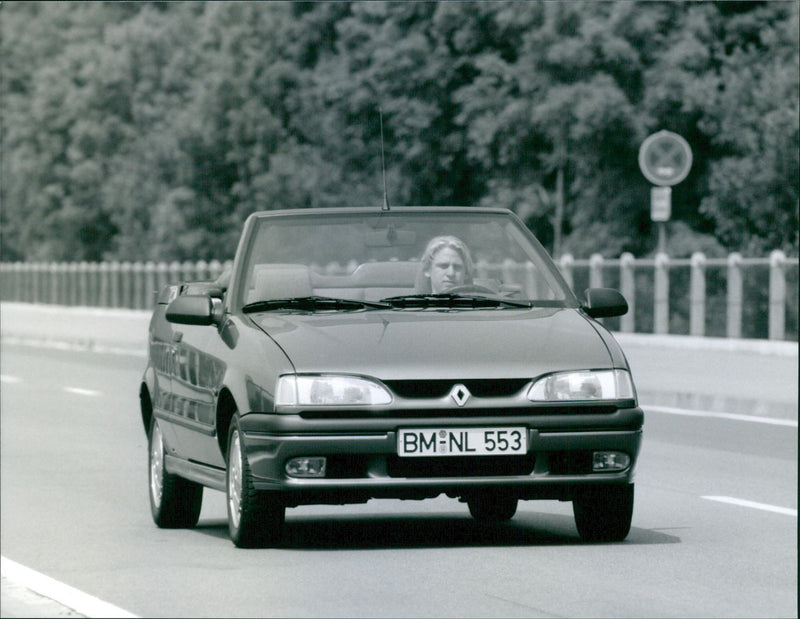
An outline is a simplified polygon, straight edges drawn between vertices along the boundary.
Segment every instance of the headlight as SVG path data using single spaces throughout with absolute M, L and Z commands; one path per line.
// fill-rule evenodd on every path
M 629 372 L 622 370 L 604 370 L 602 371 L 577 371 L 556 373 L 543 377 L 533 384 L 528 393 L 528 398 L 532 401 L 589 401 L 635 399 L 635 392 Z
M 352 376 L 328 375 L 284 375 L 279 377 L 276 388 L 276 406 L 361 406 L 390 404 L 392 398 L 389 392 L 377 382 L 364 378 Z

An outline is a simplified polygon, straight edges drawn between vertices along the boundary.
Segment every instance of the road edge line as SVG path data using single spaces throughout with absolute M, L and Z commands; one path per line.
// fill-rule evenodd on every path
M 87 617 L 139 618 L 138 616 L 84 592 L 9 559 L 4 556 L 0 556 L 0 571 L 3 577 L 38 594 L 61 604 Z
M 639 405 L 645 409 L 658 413 L 675 414 L 674 415 L 716 418 L 755 423 L 762 423 L 766 424 L 784 426 L 798 428 L 798 422 L 793 420 L 780 419 L 769 417 L 720 412 L 686 409 L 642 403 Z
M 779 514 L 797 517 L 797 510 L 793 509 L 741 499 L 733 497 L 721 496 L 702 496 L 701 498 L 708 500 L 729 504 L 752 508 Z

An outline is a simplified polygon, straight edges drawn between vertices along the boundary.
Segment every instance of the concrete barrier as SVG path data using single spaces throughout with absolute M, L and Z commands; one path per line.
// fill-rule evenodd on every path
M 0 303 L 0 341 L 7 343 L 20 343 L 53 347 L 129 353 L 145 356 L 147 351 L 148 328 L 151 312 L 142 310 L 102 309 L 96 308 L 10 303 Z
M 615 333 L 628 359 L 641 402 L 650 405 L 798 420 L 798 343 L 773 341 Z

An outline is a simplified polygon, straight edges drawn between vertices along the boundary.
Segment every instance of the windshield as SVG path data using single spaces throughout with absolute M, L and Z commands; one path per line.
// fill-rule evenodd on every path
M 235 302 L 246 309 L 287 308 L 286 304 L 266 304 L 262 302 L 282 299 L 320 298 L 362 302 L 362 307 L 374 309 L 389 306 L 399 308 L 417 308 L 458 301 L 458 307 L 483 307 L 463 303 L 465 298 L 507 301 L 497 306 L 505 308 L 523 305 L 577 306 L 577 302 L 544 249 L 516 218 L 505 212 L 462 209 L 406 209 L 388 211 L 358 209 L 329 211 L 305 210 L 256 216 L 249 244 L 246 248 Z

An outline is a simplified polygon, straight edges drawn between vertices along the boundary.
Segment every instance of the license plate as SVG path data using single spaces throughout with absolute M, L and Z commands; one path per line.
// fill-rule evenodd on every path
M 522 455 L 527 454 L 527 430 L 523 427 L 493 427 L 489 428 L 406 429 L 401 429 L 398 434 L 398 455 L 406 457 L 457 456 Z

